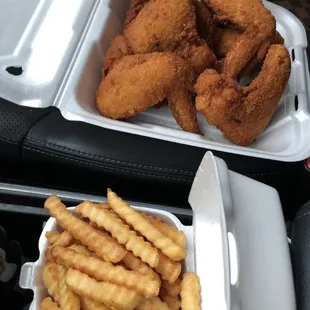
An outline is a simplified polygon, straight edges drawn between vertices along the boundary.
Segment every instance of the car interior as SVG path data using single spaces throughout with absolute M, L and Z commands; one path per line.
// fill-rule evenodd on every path
M 175 215 L 183 226 L 193 226 L 196 218 L 189 198 L 196 174 L 206 153 L 210 151 L 215 157 L 225 161 L 231 175 L 244 175 L 244 187 L 253 180 L 276 190 L 282 210 L 278 220 L 282 222 L 286 230 L 284 247 L 288 248 L 293 281 L 293 287 L 282 285 L 284 294 L 293 294 L 295 301 L 281 309 L 303 310 L 310 309 L 310 189 L 310 151 L 307 157 L 296 160 L 283 160 L 270 156 L 251 156 L 246 151 L 242 153 L 224 149 L 192 145 L 180 142 L 175 138 L 164 139 L 131 132 L 110 127 L 98 126 L 96 122 L 86 121 L 82 118 L 69 121 L 63 111 L 51 102 L 43 107 L 31 106 L 12 100 L 23 93 L 16 88 L 11 98 L 5 96 L 8 92 L 1 84 L 5 77 L 0 70 L 0 290 L 0 310 L 12 309 L 29 310 L 40 309 L 33 306 L 34 290 L 22 288 L 20 280 L 24 263 L 36 262 L 40 255 L 38 244 L 44 226 L 51 216 L 44 206 L 44 202 L 55 193 L 66 206 L 75 206 L 84 201 L 103 202 L 107 201 L 107 188 L 110 188 L 131 205 L 144 208 L 164 210 Z M 271 2 L 287 10 L 299 19 L 308 39 L 310 34 L 310 0 L 272 0 Z M 278 301 L 269 304 L 266 300 L 259 305 L 243 296 L 237 286 L 231 285 L 231 307 L 216 307 L 212 309 L 239 309 L 254 310 L 264 305 L 266 309 L 280 309 Z M 5 20 L 8 26 L 0 30 L 0 38 L 4 37 L 7 45 L 10 37 L 14 38 L 14 27 L 6 15 L 11 14 L 12 2 L 19 6 L 19 1 L 5 0 L 0 3 L 0 19 Z M 273 215 L 272 207 L 267 204 L 261 206 L 264 211 L 259 230 L 264 230 Z M 23 69 L 14 65 L 5 69 L 9 76 L 22 76 Z M 282 260 L 276 253 L 262 250 L 264 257 L 276 257 L 282 267 Z M 309 115 L 310 99 L 300 104 Z M 253 283 L 248 289 L 254 295 L 261 294 Z M 248 209 L 255 206 L 254 196 L 248 200 Z M 113 0 L 93 0 L 94 6 Z M 2 51 L 0 42 L 0 65 L 6 55 Z M 247 235 L 252 228 L 246 225 L 242 234 Z M 43 1 L 31 0 L 32 5 L 38 6 Z M 309 78 L 304 82 L 309 96 Z M 276 228 L 270 232 L 271 240 L 277 232 Z M 308 130 L 304 135 L 309 146 Z M 309 48 L 305 55 L 306 59 L 310 57 Z M 308 61 L 305 73 L 309 76 Z M 301 127 L 295 128 L 298 136 Z M 293 135 L 288 135 L 288 140 L 294 139 Z M 260 196 L 258 184 L 256 195 Z M 250 219 L 245 217 L 245 222 L 250 223 Z M 112 66 L 108 74 L 117 67 Z M 134 309 L 156 309 L 138 307 Z M 246 264 L 242 259 L 238 264 Z M 0 22 L 0 27 L 7 25 Z M 276 28 L 280 33 L 283 28 Z M 222 191 L 227 190 L 223 184 Z M 283 273 L 287 272 L 283 266 Z M 268 286 L 268 280 L 264 285 Z

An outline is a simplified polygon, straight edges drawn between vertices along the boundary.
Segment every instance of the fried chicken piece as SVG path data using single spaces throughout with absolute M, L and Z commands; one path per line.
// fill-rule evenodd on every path
M 206 70 L 199 78 L 195 87 L 197 93 L 196 102 L 196 106 L 197 110 L 202 112 L 210 125 L 214 125 L 222 131 L 227 139 L 236 144 L 246 146 L 253 142 L 256 137 L 263 131 L 270 121 L 288 81 L 290 75 L 291 65 L 290 57 L 286 48 L 281 45 L 272 45 L 269 49 L 261 71 L 257 78 L 247 87 L 239 87 L 235 81 L 225 74 L 219 74 L 214 70 Z
M 114 62 L 124 56 L 133 54 L 132 53 L 132 51 L 129 46 L 124 36 L 120 35 L 116 36 L 112 39 L 111 44 L 108 50 L 105 55 L 104 60 L 104 65 L 102 69 L 102 75 L 105 76 L 113 65 Z
M 129 45 L 135 54 L 143 54 L 155 52 L 172 52 L 189 62 L 196 74 L 200 74 L 207 68 L 214 67 L 216 60 L 215 56 L 208 46 L 205 41 L 200 38 L 197 33 L 196 24 L 195 8 L 192 0 L 151 0 L 144 5 L 136 18 L 132 20 L 130 24 L 124 29 L 124 33 Z
M 213 34 L 215 27 L 214 19 L 212 13 L 209 9 L 205 4 L 198 0 L 193 0 L 193 3 L 195 7 L 196 21 L 196 26 L 199 37 L 200 37 L 205 40 L 208 45 L 212 50 L 213 48 Z
M 131 0 L 130 7 L 127 13 L 125 21 L 125 27 L 134 19 L 135 19 L 146 3 L 150 1 L 151 0 Z
M 224 28 L 216 27 L 214 31 L 213 37 L 214 43 L 214 51 L 216 56 L 220 59 L 226 56 L 236 43 L 238 39 L 242 36 L 242 32 L 236 29 L 230 28 Z M 284 44 L 284 40 L 280 33 L 276 31 L 274 36 L 271 41 L 268 39 L 263 42 L 260 46 L 257 53 L 251 59 L 240 73 L 238 77 L 239 79 L 243 76 L 249 75 L 257 63 L 261 62 L 264 58 L 269 48 L 270 44 Z
M 274 37 L 276 29 L 276 24 L 275 19 L 269 10 L 266 9 L 261 0 L 231 0 L 227 1 L 217 0 L 202 0 L 216 15 L 217 20 L 222 23 L 232 23 L 235 27 L 243 32 L 239 39 L 235 43 L 232 49 L 227 54 L 225 58 L 220 62 L 219 71 L 232 78 L 236 78 L 244 68 L 248 62 L 252 59 L 258 51 L 262 43 L 266 40 L 270 40 Z
M 166 53 L 156 53 L 150 54 L 125 56 L 115 63 L 101 83 L 98 90 L 96 101 L 99 112 L 106 117 L 114 119 L 122 119 L 131 117 L 162 101 L 163 99 L 167 98 L 169 106 L 178 124 L 186 131 L 200 133 L 196 117 L 196 110 L 191 100 L 190 91 L 193 87 L 194 81 L 194 77 L 190 66 L 182 59 L 171 53 Z

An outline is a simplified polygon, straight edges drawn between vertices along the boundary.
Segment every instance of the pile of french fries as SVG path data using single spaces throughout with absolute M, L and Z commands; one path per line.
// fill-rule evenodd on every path
M 201 310 L 200 285 L 198 276 L 192 273 L 186 273 L 181 276 L 181 262 L 186 256 L 186 238 L 184 233 L 168 225 L 157 218 L 138 212 L 108 188 L 108 203 L 95 204 L 89 201 L 85 201 L 77 206 L 74 213 L 70 212 L 57 196 L 53 195 L 47 199 L 44 206 L 63 228 L 63 232 L 53 231 L 47 232 L 48 246 L 45 252 L 45 263 L 43 271 L 43 282 L 49 294 L 40 304 L 40 310 L 52 309 L 115 310 L 179 310 Z

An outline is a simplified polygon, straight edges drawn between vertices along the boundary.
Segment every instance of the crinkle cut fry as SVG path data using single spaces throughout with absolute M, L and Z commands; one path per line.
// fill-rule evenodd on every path
M 181 247 L 185 249 L 186 247 L 186 237 L 184 233 L 185 232 L 180 231 L 173 227 L 163 222 L 158 218 L 154 218 L 153 216 L 146 216 L 147 218 L 153 226 L 157 228 L 162 234 L 166 236 L 172 240 Z
M 74 242 L 74 239 L 72 235 L 66 230 L 60 234 L 58 239 L 55 241 L 53 245 L 69 246 L 70 245 Z
M 165 302 L 167 303 L 170 310 L 179 310 L 181 305 L 181 301 L 179 300 L 178 296 L 170 296 L 165 292 L 160 294 L 160 298 Z
M 110 310 L 112 309 L 108 307 L 102 303 L 97 302 L 91 299 L 87 298 L 83 296 L 80 297 L 81 301 L 82 310 Z
M 109 260 L 114 263 L 118 262 L 126 255 L 126 251 L 122 246 L 118 244 L 116 240 L 109 238 L 103 233 L 95 230 L 91 226 L 84 222 L 79 219 L 70 212 L 56 195 L 51 195 L 45 202 L 44 206 L 63 228 L 68 230 L 73 236 L 87 246 L 91 251 L 95 252 L 98 256 Z
M 58 265 L 58 269 L 59 275 L 60 276 L 58 286 L 59 290 L 60 304 L 62 310 L 80 310 L 80 300 L 79 296 L 68 287 L 66 283 L 66 277 L 67 269 L 63 266 Z
M 40 306 L 40 310 L 60 310 L 60 308 L 56 302 L 53 302 L 52 298 L 50 297 L 45 298 L 41 303 Z
M 157 249 L 153 247 L 150 243 L 145 241 L 142 237 L 138 236 L 135 231 L 131 230 L 129 226 L 123 223 L 121 220 L 117 219 L 107 210 L 102 209 L 93 204 L 89 203 L 84 203 L 77 206 L 76 210 L 84 216 L 89 218 L 93 222 L 102 227 L 111 233 L 114 238 L 117 239 L 120 244 L 125 245 L 126 249 L 132 251 L 136 256 L 141 257 L 142 261 L 146 262 L 152 267 L 156 267 L 158 263 L 159 259 L 159 255 Z
M 162 286 L 162 288 L 166 291 L 169 296 L 178 296 L 180 294 L 181 288 L 181 280 L 179 277 L 177 280 L 172 283 L 166 282 L 168 281 L 163 281 Z
M 108 199 L 110 207 L 122 218 L 129 224 L 137 231 L 138 231 L 151 242 L 166 255 L 173 260 L 179 261 L 186 257 L 187 253 L 185 249 L 182 248 L 170 239 L 166 237 L 156 228 L 151 224 L 148 221 L 145 217 L 133 208 L 119 197 L 112 190 L 108 189 Z
M 170 283 L 174 283 L 179 276 L 181 272 L 181 264 L 178 262 L 174 262 L 160 251 L 159 252 L 159 262 L 156 268 L 155 267 L 156 272 L 160 274 L 162 279 L 167 281 Z
M 139 306 L 138 305 L 137 310 L 170 310 L 167 303 L 162 301 L 159 297 L 154 297 L 152 298 L 143 300 Z
M 201 310 L 201 305 L 200 286 L 200 282 L 199 278 L 196 274 L 190 273 L 185 273 L 182 280 L 181 285 L 181 306 L 182 310 Z
M 88 256 L 83 253 L 78 253 L 73 250 L 67 248 L 56 246 L 52 251 L 52 255 L 58 263 L 64 265 L 68 268 L 73 268 L 85 273 L 99 281 L 106 281 L 127 287 L 136 291 L 147 298 L 158 296 L 160 287 L 158 282 L 147 275 L 138 274 L 138 272 L 125 270 L 122 266 L 115 266 L 109 262 L 105 262 L 95 257 Z
M 161 285 L 161 281 L 159 276 L 150 266 L 145 263 L 139 258 L 134 255 L 131 251 L 128 251 L 126 255 L 123 259 L 123 264 L 131 270 L 135 271 L 143 275 L 145 275 L 149 276 L 154 280 L 158 282 L 159 286 Z
M 45 236 L 48 241 L 49 246 L 50 245 L 53 245 L 59 237 L 60 235 L 61 234 L 57 231 L 49 231 L 47 232 L 46 232 Z
M 69 249 L 74 250 L 74 251 L 79 253 L 83 253 L 88 256 L 96 255 L 95 254 L 91 252 L 87 249 L 88 248 L 82 245 L 81 245 L 74 244 L 70 246 Z
M 44 267 L 43 272 L 43 281 L 44 285 L 48 291 L 49 295 L 53 297 L 53 299 L 59 302 L 59 295 L 58 284 L 60 276 L 59 277 L 58 267 L 56 263 L 52 262 L 48 262 Z
M 141 296 L 136 292 L 123 286 L 119 286 L 108 282 L 99 282 L 85 274 L 73 269 L 69 269 L 67 273 L 66 280 L 68 286 L 72 289 L 78 294 L 85 297 L 89 298 L 98 302 L 103 303 L 109 307 L 115 307 L 121 310 L 132 310 L 138 305 L 141 300 Z

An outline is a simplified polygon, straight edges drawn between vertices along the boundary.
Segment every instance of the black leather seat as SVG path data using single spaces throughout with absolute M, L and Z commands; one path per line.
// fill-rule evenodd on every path
M 206 150 L 144 137 L 109 130 L 83 123 L 66 121 L 57 109 L 53 108 L 43 109 L 33 109 L 17 106 L 1 99 L 0 104 L 0 136 L 1 176 L 2 180 L 88 192 L 103 194 L 107 186 L 112 187 L 124 196 L 133 199 L 187 207 L 187 196 L 196 170 Z M 300 206 L 310 198 L 306 188 L 310 181 L 310 177 L 304 162 L 290 163 L 285 163 L 253 158 L 218 152 L 213 152 L 226 161 L 230 169 L 248 176 L 277 188 L 281 196 L 287 218 L 293 218 L 298 206 Z
M 309 265 L 310 257 L 310 201 L 299 210 L 293 225 L 292 236 L 293 262 L 295 279 L 297 306 L 297 310 L 306 310 L 310 309 L 310 263 Z

